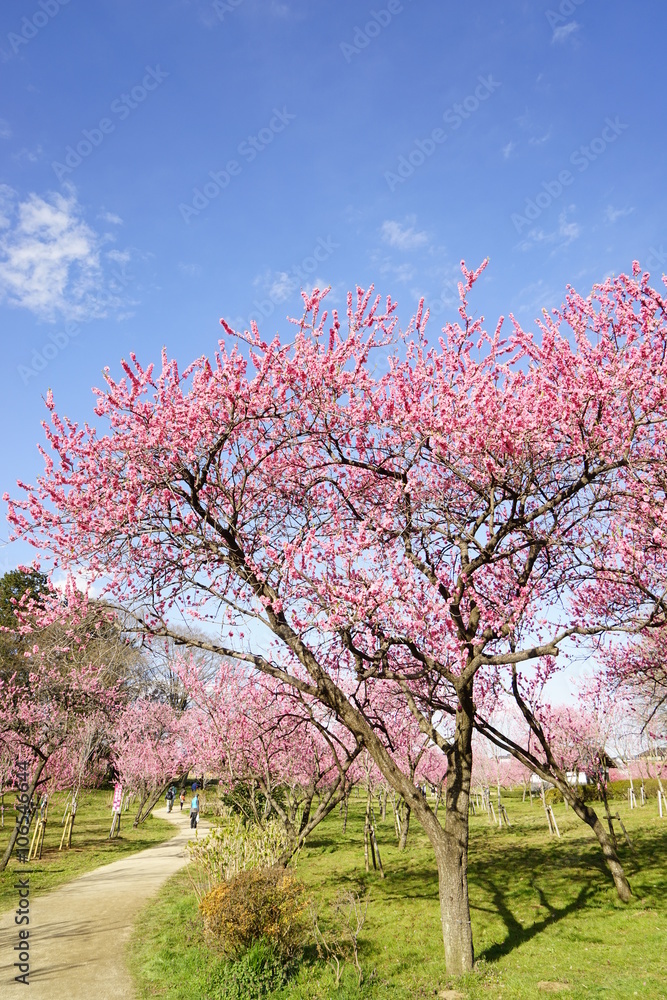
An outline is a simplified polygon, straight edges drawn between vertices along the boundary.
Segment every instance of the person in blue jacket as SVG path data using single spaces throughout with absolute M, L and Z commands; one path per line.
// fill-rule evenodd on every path
M 199 797 L 196 790 L 191 802 L 190 817 L 190 828 L 195 830 L 198 824 L 199 812 Z

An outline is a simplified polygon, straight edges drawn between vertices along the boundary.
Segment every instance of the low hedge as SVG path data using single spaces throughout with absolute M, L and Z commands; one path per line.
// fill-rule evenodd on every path
M 630 784 L 630 780 L 624 779 L 607 783 L 607 797 L 609 801 L 627 801 Z M 584 802 L 601 801 L 601 796 L 596 785 L 590 784 L 578 787 L 583 794 Z M 657 798 L 659 784 L 657 779 L 643 779 L 644 791 L 647 798 Z M 545 794 L 546 804 L 552 804 L 563 801 L 562 793 L 556 788 L 551 788 Z M 640 802 L 640 794 L 641 780 L 634 779 L 634 788 L 638 806 Z

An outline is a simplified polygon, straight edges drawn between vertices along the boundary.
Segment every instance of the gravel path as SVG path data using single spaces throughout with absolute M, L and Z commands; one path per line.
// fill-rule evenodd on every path
M 0 997 L 5 1000 L 21 997 L 31 1000 L 131 1000 L 135 995 L 131 978 L 124 961 L 125 947 L 130 938 L 134 920 L 147 901 L 169 877 L 187 863 L 185 844 L 195 833 L 189 829 L 189 810 L 167 813 L 165 808 L 155 811 L 178 826 L 178 836 L 157 846 L 96 869 L 49 893 L 30 900 L 29 947 L 30 958 L 29 991 L 13 978 L 22 971 L 15 967 L 20 927 L 15 924 L 15 910 L 0 916 Z M 206 831 L 203 821 L 199 829 L 199 835 Z

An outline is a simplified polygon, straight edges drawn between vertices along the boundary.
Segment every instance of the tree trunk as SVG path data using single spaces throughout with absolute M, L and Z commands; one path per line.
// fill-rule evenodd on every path
M 406 849 L 409 829 L 411 810 L 409 806 L 405 803 L 402 826 L 398 845 L 398 849 L 402 851 Z
M 447 756 L 448 765 L 445 792 L 445 805 L 446 809 L 444 829 L 428 806 L 419 794 L 413 803 L 414 812 L 424 828 L 434 850 L 438 870 L 441 919 L 447 971 L 450 976 L 460 976 L 473 970 L 474 954 L 469 904 L 467 871 L 468 861 L 468 831 L 472 760 L 472 723 L 474 710 L 471 687 L 459 691 L 460 702 L 456 715 L 456 727 L 453 745 Z
M 593 809 L 573 794 L 570 798 L 570 804 L 577 816 L 590 826 L 600 845 L 607 865 L 611 873 L 619 898 L 624 902 L 629 902 L 632 896 L 632 891 L 619 859 L 613 842 L 596 813 Z
M 448 761 L 445 800 L 446 811 L 443 837 L 433 844 L 438 867 L 441 914 L 447 971 L 449 975 L 459 976 L 473 969 L 474 955 L 469 903 L 467 870 L 468 860 L 469 809 L 472 765 L 472 722 L 474 710 L 471 690 L 459 691 L 460 703 L 456 716 L 455 742 L 447 756 Z
M 15 825 L 10 836 L 9 842 L 0 862 L 0 872 L 4 871 L 8 863 L 17 840 L 24 815 L 28 815 L 27 811 L 24 813 L 17 812 Z M 34 776 L 26 794 L 27 796 L 27 806 L 25 810 L 29 810 L 40 777 L 46 763 L 46 759 L 40 758 Z
M 147 819 L 153 809 L 161 798 L 165 788 L 169 787 L 171 780 L 151 795 L 141 799 L 139 809 L 133 823 L 133 827 L 136 828 Z
M 447 754 L 448 768 L 445 827 L 441 826 L 429 805 L 408 774 L 400 769 L 371 727 L 361 721 L 348 702 L 336 692 L 332 692 L 332 702 L 340 719 L 364 744 L 393 790 L 404 799 L 422 826 L 434 850 L 438 872 L 443 939 L 448 975 L 459 976 L 473 970 L 474 958 L 467 885 L 468 819 L 472 763 L 472 727 L 475 710 L 472 699 L 473 679 L 469 678 L 458 687 L 460 703 L 457 708 L 454 744 Z

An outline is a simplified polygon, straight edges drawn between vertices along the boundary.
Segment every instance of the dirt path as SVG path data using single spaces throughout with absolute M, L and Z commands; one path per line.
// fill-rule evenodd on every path
M 0 916 L 0 995 L 3 1000 L 28 997 L 32 1000 L 130 1000 L 135 996 L 131 978 L 124 961 L 125 947 L 131 936 L 133 921 L 146 902 L 168 878 L 187 863 L 185 844 L 195 833 L 189 829 L 189 812 L 175 811 L 168 815 L 165 807 L 155 812 L 178 825 L 178 834 L 173 839 L 90 872 L 48 894 L 30 900 L 29 949 L 30 957 L 29 992 L 13 978 L 21 973 L 13 964 L 18 960 L 15 948 L 19 943 L 19 928 L 14 921 L 15 910 Z M 198 831 L 200 836 L 206 830 L 203 822 Z

